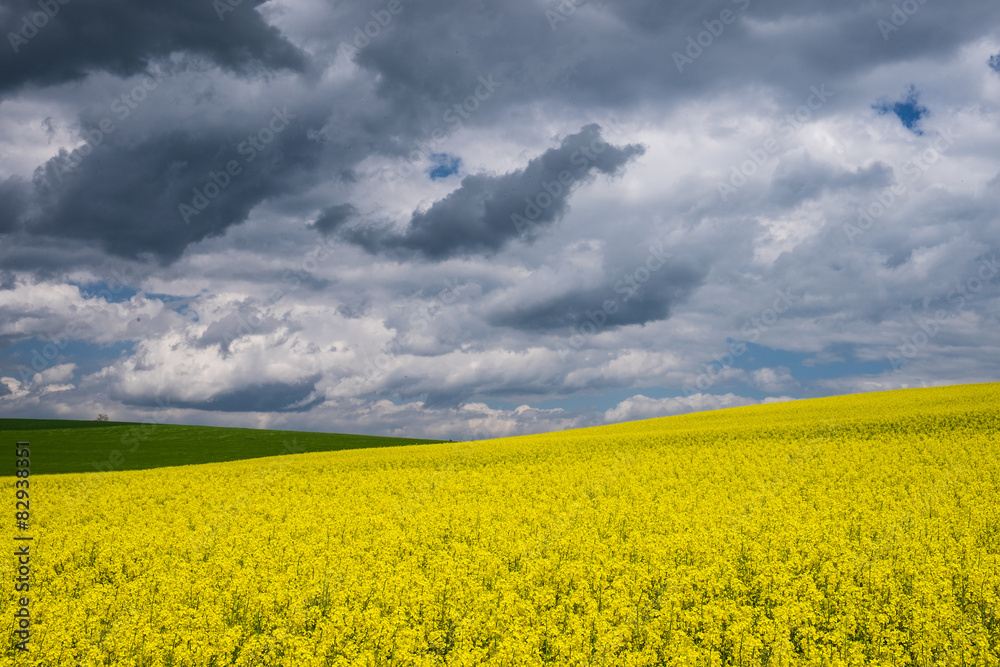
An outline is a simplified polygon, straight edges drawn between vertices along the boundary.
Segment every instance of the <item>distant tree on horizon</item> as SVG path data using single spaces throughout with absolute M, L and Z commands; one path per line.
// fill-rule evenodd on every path
M 110 420 L 109 419 L 108 415 L 103 413 L 99 413 L 97 417 L 96 421 L 102 422 L 106 422 Z

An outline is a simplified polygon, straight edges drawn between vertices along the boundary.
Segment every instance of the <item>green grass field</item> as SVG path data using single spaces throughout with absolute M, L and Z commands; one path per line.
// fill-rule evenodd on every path
M 31 471 L 33 475 L 116 470 L 134 470 L 250 459 L 294 453 L 317 452 L 435 443 L 439 440 L 384 437 L 361 435 L 138 423 L 56 420 L 0 419 L 0 433 L 8 446 L 12 446 L 17 442 L 29 442 L 31 446 Z M 0 474 L 12 476 L 14 468 L 7 466 Z

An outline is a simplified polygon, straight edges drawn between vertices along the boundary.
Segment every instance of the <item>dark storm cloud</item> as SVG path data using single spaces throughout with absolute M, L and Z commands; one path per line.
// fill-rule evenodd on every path
M 990 34 L 1000 17 L 997 3 L 963 0 L 952 3 L 917 3 L 915 13 L 898 15 L 898 0 L 837 4 L 813 0 L 724 0 L 708 4 L 694 0 L 656 3 L 649 0 L 527 1 L 518 0 L 473 2 L 443 0 L 432 3 L 404 3 L 404 11 L 354 59 L 358 64 L 378 75 L 379 94 L 394 101 L 405 118 L 417 119 L 418 113 L 404 108 L 415 97 L 443 102 L 469 95 L 478 76 L 489 72 L 504 83 L 503 102 L 486 105 L 470 122 L 502 116 L 506 106 L 552 101 L 595 109 L 622 109 L 655 102 L 662 111 L 697 95 L 763 85 L 773 89 L 779 100 L 790 104 L 812 85 L 827 83 L 840 91 L 874 66 L 923 58 L 945 58 L 967 43 Z M 367 7 L 358 7 L 346 23 L 361 25 L 370 20 Z M 692 39 L 694 62 L 678 71 L 675 54 L 686 56 Z M 880 22 L 888 22 L 891 29 L 880 28 Z M 553 12 L 566 20 L 552 20 Z M 720 23 L 724 11 L 729 23 Z
M 35 237 L 23 232 L 17 232 L 7 236 L 0 245 L 0 266 L 12 271 L 27 271 L 37 280 L 61 279 L 69 267 L 80 266 L 98 267 L 108 261 L 107 254 L 97 247 L 83 245 L 77 240 L 48 237 Z
M 0 234 L 10 233 L 16 230 L 24 212 L 27 199 L 27 189 L 25 183 L 20 179 L 13 177 L 0 182 Z
M 59 237 L 99 243 L 109 253 L 128 258 L 153 257 L 164 263 L 177 259 L 189 244 L 224 233 L 227 227 L 244 221 L 252 208 L 270 196 L 307 184 L 322 150 L 319 144 L 306 138 L 306 122 L 286 108 L 274 108 L 254 121 L 244 117 L 241 130 L 211 128 L 165 131 L 137 141 L 118 133 L 107 135 L 84 159 L 74 163 L 64 151 L 36 171 L 34 183 L 39 212 L 26 223 L 28 233 L 38 236 Z
M 811 85 L 823 82 L 843 88 L 846 81 L 880 63 L 893 63 L 922 58 L 943 58 L 969 42 L 990 33 L 1000 17 L 1000 8 L 994 4 L 965 0 L 954 3 L 912 3 L 917 11 L 900 15 L 897 0 L 881 0 L 865 3 L 833 4 L 819 0 L 797 1 L 725 0 L 711 5 L 690 0 L 684 2 L 654 3 L 643 0 L 589 2 L 558 28 L 556 34 L 578 35 L 588 26 L 587 42 L 596 45 L 601 36 L 607 40 L 600 49 L 582 51 L 576 59 L 573 82 L 579 95 L 584 87 L 603 93 L 603 99 L 627 100 L 644 94 L 636 89 L 646 86 L 645 97 L 654 96 L 669 101 L 756 82 L 772 86 L 780 99 L 799 95 Z M 590 5 L 615 15 L 631 42 L 640 45 L 642 57 L 625 43 L 610 44 L 611 27 L 599 36 L 592 23 L 579 20 Z M 678 71 L 673 54 L 687 57 L 691 39 L 695 41 L 693 61 Z M 719 24 L 721 12 L 729 10 L 734 18 L 729 24 Z M 780 59 L 765 55 L 781 53 Z M 760 67 L 762 57 L 769 66 Z
M 520 235 L 529 240 L 542 229 L 560 219 L 565 212 L 570 194 L 579 184 L 589 181 L 596 172 L 614 176 L 633 158 L 643 154 L 645 149 L 639 145 L 614 146 L 602 141 L 599 124 L 592 124 L 563 139 L 560 145 L 531 160 L 525 168 L 499 176 L 480 174 L 466 176 L 459 188 L 435 203 L 426 211 L 413 214 L 405 231 L 401 235 L 390 231 L 355 228 L 345 230 L 344 237 L 373 253 L 383 250 L 406 254 L 417 253 L 429 259 L 440 259 L 452 256 L 497 252 Z
M 296 383 L 270 382 L 226 391 L 204 400 L 189 400 L 165 399 L 161 397 L 123 398 L 123 404 L 144 407 L 156 407 L 165 404 L 173 408 L 179 408 L 221 412 L 306 412 L 323 401 L 322 397 L 313 397 L 316 383 L 320 377 L 316 376 Z
M 668 259 L 666 265 L 652 255 L 651 270 L 645 264 L 609 272 L 606 281 L 607 287 L 600 289 L 573 289 L 545 300 L 495 308 L 487 318 L 490 324 L 528 331 L 549 331 L 580 326 L 590 321 L 599 330 L 611 330 L 623 326 L 647 323 L 667 319 L 673 307 L 687 298 L 704 282 L 709 270 L 708 264 L 677 264 Z
M 63 1 L 51 0 L 42 4 L 49 7 L 48 13 L 42 12 L 38 0 L 8 0 L 0 14 L 0 27 L 7 43 L 0 51 L 0 95 L 27 85 L 47 86 L 85 78 L 88 73 L 102 70 L 123 77 L 142 73 L 152 60 L 180 52 L 200 55 L 231 71 L 249 73 L 256 69 L 305 69 L 305 57 L 254 9 L 266 0 L 246 0 L 220 16 L 212 2 L 201 0 L 150 0 L 142 2 L 128 2 L 120 0 Z
M 784 155 L 778 164 L 770 186 L 769 199 L 771 203 L 782 208 L 794 208 L 804 201 L 815 198 L 826 192 L 849 188 L 880 188 L 890 185 L 893 180 L 893 168 L 882 162 L 876 162 L 866 167 L 859 167 L 852 171 L 845 170 L 830 164 L 816 162 L 808 153 Z
M 329 207 L 323 211 L 320 216 L 311 226 L 324 234 L 329 234 L 334 232 L 346 222 L 357 214 L 357 209 L 349 203 L 345 203 Z
M 295 194 L 321 178 L 355 182 L 354 165 L 371 155 L 404 155 L 441 124 L 442 111 L 474 92 L 482 75 L 494 74 L 503 87 L 465 122 L 487 125 L 526 103 L 586 104 L 595 109 L 626 108 L 638 102 L 670 105 L 706 91 L 729 89 L 734 82 L 770 82 L 796 103 L 809 85 L 835 80 L 871 66 L 931 50 L 940 53 L 982 33 L 998 10 L 967 2 L 944 22 L 939 9 L 927 4 L 886 41 L 878 31 L 877 20 L 892 13 L 891 2 L 838 11 L 816 3 L 748 4 L 742 18 L 775 23 L 802 17 L 820 18 L 767 32 L 766 43 L 742 19 L 729 26 L 682 75 L 676 72 L 671 55 L 716 17 L 699 3 L 657 5 L 642 1 L 582 7 L 553 31 L 543 8 L 532 2 L 474 4 L 448 0 L 436 4 L 407 3 L 381 34 L 353 56 L 377 90 L 375 95 L 352 88 L 320 92 L 306 104 L 330 114 L 307 124 L 318 142 L 288 147 L 280 170 L 298 178 L 244 175 L 187 224 L 173 211 L 226 162 L 217 149 L 233 137 L 193 127 L 185 117 L 136 141 L 113 136 L 68 177 L 28 209 L 42 212 L 28 223 L 29 234 L 86 241 L 124 258 L 154 257 L 164 263 L 178 258 L 189 245 L 242 222 L 253 207 L 279 194 Z M 142 72 L 153 56 L 181 50 L 203 53 L 227 68 L 300 67 L 301 57 L 254 9 L 261 3 L 247 0 L 219 20 L 210 2 L 79 5 L 73 0 L 62 8 L 0 74 L 0 81 L 54 82 L 101 68 L 121 75 Z M 517 232 L 509 217 L 531 194 L 528 170 L 520 176 L 469 175 L 458 190 L 426 212 L 414 215 L 402 236 L 375 229 L 345 229 L 347 204 L 329 208 L 313 225 L 323 233 L 337 232 L 372 251 L 412 252 L 431 259 L 502 249 Z M 12 230 L 35 195 L 15 182 L 0 192 L 0 233 Z M 353 27 L 371 22 L 370 7 L 349 7 L 330 24 L 329 47 L 350 42 Z M 788 54 L 763 71 L 744 55 L 763 48 Z M 627 41 L 621 24 L 593 21 L 593 11 L 616 13 L 632 31 Z M 542 228 L 563 212 L 564 193 L 536 222 Z M 44 265 L 48 258 L 28 252 L 10 258 L 24 267 Z M 20 0 L 4 18 L 9 25 L 34 6 L 27 0 Z M 59 59 L 47 44 L 62 31 L 81 38 L 58 41 Z M 914 38 L 947 27 L 930 42 Z M 745 0 L 719 5 L 738 12 Z M 505 217 L 496 213 L 507 204 L 515 207 Z M 242 111 L 222 106 L 218 113 Z

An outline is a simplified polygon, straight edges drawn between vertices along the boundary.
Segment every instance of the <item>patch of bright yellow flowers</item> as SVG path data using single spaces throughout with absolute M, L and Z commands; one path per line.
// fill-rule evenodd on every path
M 6 639 L 0 663 L 26 665 L 290 665 L 982 665 L 1000 665 L 1000 384 L 861 395 L 696 414 L 583 430 L 490 441 L 311 454 L 145 471 L 32 477 L 35 530 L 32 650 L 20 655 Z M 6 585 L 0 613 L 9 625 L 15 605 Z M 5 558 L 4 581 L 13 579 L 12 559 Z

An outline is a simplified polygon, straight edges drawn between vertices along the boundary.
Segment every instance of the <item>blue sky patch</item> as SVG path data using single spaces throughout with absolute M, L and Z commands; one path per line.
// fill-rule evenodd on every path
M 452 156 L 445 153 L 431 154 L 431 158 L 436 165 L 427 170 L 431 180 L 440 180 L 455 174 L 460 170 L 461 164 L 461 158 Z
M 79 289 L 82 296 L 87 299 L 98 298 L 102 298 L 109 303 L 116 303 L 127 302 L 140 292 L 139 290 L 130 286 L 118 284 L 110 285 L 105 281 L 99 281 L 91 283 L 75 284 Z
M 74 376 L 96 373 L 121 357 L 134 354 L 136 341 L 120 341 L 110 345 L 99 345 L 78 340 L 66 340 L 64 336 L 58 335 L 50 339 L 34 338 L 19 341 L 4 349 L 3 357 L 0 361 L 0 376 L 8 376 L 20 380 L 33 378 L 34 374 L 65 363 L 75 363 L 77 367 Z
M 882 102 L 872 106 L 881 116 L 891 113 L 897 116 L 906 128 L 918 135 L 922 135 L 923 131 L 919 127 L 919 122 L 928 112 L 927 108 L 919 104 L 917 90 L 911 85 L 904 100 L 892 103 Z
M 126 285 L 116 284 L 112 285 L 103 280 L 89 283 L 71 283 L 78 287 L 82 296 L 87 299 L 100 298 L 109 303 L 122 303 L 127 302 L 140 293 L 139 289 Z M 156 293 L 143 293 L 148 300 L 154 300 L 169 304 L 180 301 L 184 301 L 173 308 L 180 313 L 191 299 L 187 297 Z
M 885 365 L 880 361 L 863 362 L 856 359 L 854 353 L 854 346 L 845 344 L 832 346 L 823 351 L 823 355 L 817 355 L 770 348 L 752 343 L 746 343 L 747 351 L 735 360 L 733 366 L 747 370 L 781 366 L 788 368 L 793 378 L 800 381 L 812 381 L 854 375 L 879 374 L 885 370 Z

